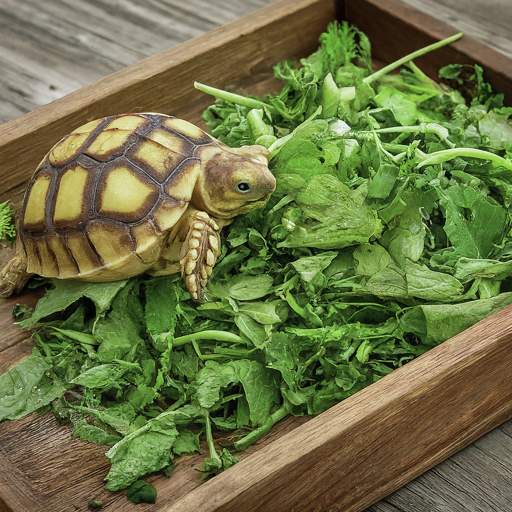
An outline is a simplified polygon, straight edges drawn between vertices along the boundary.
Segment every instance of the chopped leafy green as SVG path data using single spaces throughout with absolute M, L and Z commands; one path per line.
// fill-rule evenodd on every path
M 138 480 L 130 485 L 127 491 L 127 498 L 131 501 L 136 504 L 143 503 L 156 503 L 157 492 L 155 487 L 143 480 Z
M 34 348 L 30 357 L 0 376 L 0 422 L 7 419 L 18 419 L 47 405 L 60 396 L 71 386 L 52 373 L 52 365 L 47 363 L 38 349 Z
M 265 208 L 239 217 L 222 232 L 222 249 L 205 291 L 206 303 L 193 303 L 179 275 L 154 278 L 145 275 L 115 283 L 83 283 L 65 280 L 49 280 L 50 288 L 22 327 L 35 327 L 37 347 L 28 359 L 0 377 L 0 422 L 50 407 L 59 419 L 72 420 L 75 438 L 112 446 L 105 455 L 112 464 L 105 487 L 113 491 L 129 487 L 128 496 L 135 502 L 155 502 L 154 488 L 139 478 L 158 470 L 169 476 L 182 455 L 200 451 L 200 436 L 205 436 L 209 451 L 201 470 L 208 479 L 239 461 L 232 451 L 243 450 L 269 432 L 276 423 L 288 415 L 319 414 L 496 311 L 512 303 L 512 109 L 503 105 L 503 94 L 493 94 L 479 67 L 455 64 L 441 69 L 440 76 L 451 85 L 435 84 L 411 60 L 458 38 L 459 34 L 418 51 L 373 73 L 369 38 L 346 23 L 332 23 L 321 37 L 319 50 L 299 62 L 287 61 L 275 65 L 274 76 L 283 82 L 281 91 L 261 97 L 244 96 L 199 84 L 195 85 L 218 98 L 202 115 L 212 135 L 230 145 L 261 144 L 268 148 L 278 187 Z M 214 437 L 217 430 L 230 430 L 232 441 L 219 449 Z M 399 74 L 388 74 L 402 65 Z
M 89 424 L 82 420 L 74 422 L 74 428 L 72 436 L 80 438 L 83 441 L 93 442 L 99 445 L 113 445 L 122 440 L 120 436 L 109 434 L 104 430 L 98 427 Z

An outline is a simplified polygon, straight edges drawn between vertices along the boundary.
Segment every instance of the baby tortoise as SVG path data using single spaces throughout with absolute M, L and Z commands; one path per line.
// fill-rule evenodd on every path
M 90 122 L 67 135 L 50 150 L 35 172 L 29 184 L 20 215 L 15 256 L 0 273 L 0 298 L 20 291 L 32 275 L 65 279 L 101 282 L 121 280 L 146 272 L 155 277 L 181 272 L 191 296 L 196 299 L 200 298 L 220 251 L 220 230 L 238 215 L 264 206 L 275 189 L 275 178 L 268 169 L 269 152 L 262 146 L 229 147 L 187 121 L 160 114 L 147 113 L 114 115 Z

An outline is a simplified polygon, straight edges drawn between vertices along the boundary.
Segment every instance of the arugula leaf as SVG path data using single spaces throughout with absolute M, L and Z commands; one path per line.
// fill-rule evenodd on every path
M 512 303 L 512 293 L 508 292 L 491 298 L 482 299 L 460 304 L 444 305 L 420 305 L 413 308 L 402 317 L 401 325 L 405 332 L 411 332 L 419 336 L 428 344 L 437 344 L 445 341 L 466 329 L 495 312 Z
M 95 325 L 94 335 L 100 343 L 97 350 L 98 356 L 102 362 L 108 362 L 115 359 L 132 358 L 130 357 L 138 347 L 143 345 L 143 340 L 141 336 L 143 328 L 142 323 L 143 314 L 141 305 L 137 297 L 134 287 L 136 282 L 132 281 L 129 285 L 125 285 L 118 294 L 113 301 L 111 310 L 104 316 L 99 318 Z
M 250 419 L 253 426 L 258 426 L 262 425 L 269 419 L 271 410 L 274 404 L 279 404 L 279 395 L 277 390 L 274 372 L 266 368 L 256 361 L 242 360 L 227 363 L 234 369 L 238 381 L 242 384 L 248 404 L 250 413 Z
M 229 285 L 228 291 L 229 295 L 235 299 L 244 301 L 258 299 L 268 294 L 273 284 L 272 276 L 263 274 L 265 275 L 252 276 L 240 275 L 233 277 Z
M 364 201 L 364 196 L 360 190 L 353 191 L 334 177 L 329 175 L 318 175 L 311 179 L 304 188 L 300 190 L 296 197 L 296 201 L 302 212 L 302 218 L 297 222 L 286 218 L 287 213 L 283 216 L 286 228 L 291 232 L 284 241 L 278 243 L 277 247 L 289 248 L 298 247 L 312 247 L 324 249 L 337 249 L 349 246 L 368 242 L 372 237 L 379 235 L 382 229 L 382 225 L 375 212 Z
M 473 188 L 462 184 L 457 184 L 444 190 L 440 199 L 440 203 L 446 210 L 446 222 L 444 229 L 450 241 L 456 249 L 457 253 L 471 258 L 488 258 L 492 253 L 496 245 L 500 243 L 505 233 L 507 218 L 505 210 L 496 203 L 487 198 Z

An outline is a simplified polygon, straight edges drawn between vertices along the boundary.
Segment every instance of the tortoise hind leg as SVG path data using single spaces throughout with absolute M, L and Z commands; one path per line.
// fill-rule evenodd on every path
M 16 244 L 16 251 L 14 256 L 4 267 L 0 272 L 0 298 L 7 298 L 14 294 L 19 294 L 27 282 L 34 274 L 27 273 L 27 258 L 22 244 L 18 237 Z

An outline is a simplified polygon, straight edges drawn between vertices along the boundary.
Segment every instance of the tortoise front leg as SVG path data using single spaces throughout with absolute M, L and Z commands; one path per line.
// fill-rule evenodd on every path
M 216 221 L 203 211 L 199 211 L 188 217 L 189 229 L 186 238 L 181 250 L 180 257 L 181 272 L 191 296 L 196 300 L 200 298 L 215 264 L 220 251 L 220 228 Z

